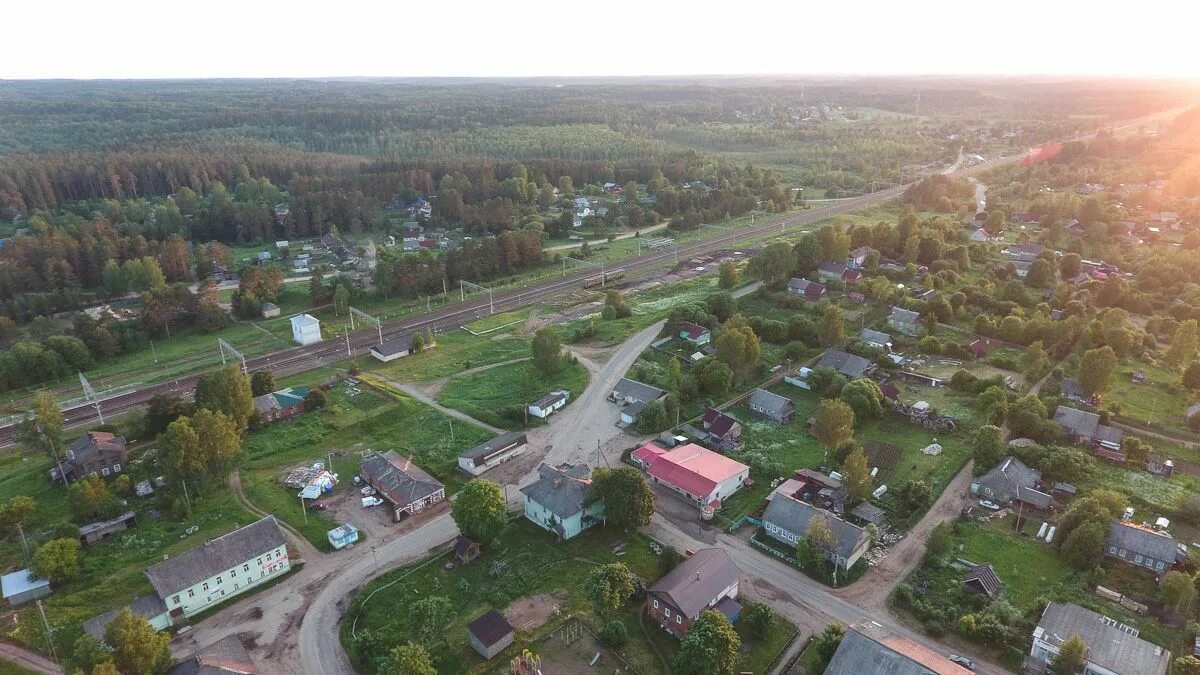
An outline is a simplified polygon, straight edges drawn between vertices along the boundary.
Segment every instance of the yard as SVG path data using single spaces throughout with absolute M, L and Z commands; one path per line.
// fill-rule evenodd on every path
M 480 421 L 506 429 L 522 429 L 542 421 L 526 414 L 526 406 L 552 391 L 567 390 L 571 392 L 569 405 L 581 395 L 588 382 L 588 370 L 578 363 L 567 363 L 556 373 L 546 376 L 538 372 L 531 361 L 522 361 L 451 379 L 438 395 L 438 400 L 444 405 L 461 411 Z
M 1119 365 L 1113 377 L 1113 389 L 1104 396 L 1103 405 L 1108 408 L 1114 404 L 1119 405 L 1121 415 L 1143 423 L 1148 422 L 1168 427 L 1186 428 L 1184 417 L 1187 407 L 1195 402 L 1180 384 L 1180 375 L 1174 369 L 1161 365 L 1129 359 Z M 1148 381 L 1139 384 L 1132 381 L 1131 375 L 1137 371 L 1145 372 Z
M 423 382 L 449 376 L 476 367 L 494 364 L 530 356 L 529 340 L 515 333 L 518 326 L 485 335 L 475 336 L 464 330 L 457 330 L 435 335 L 437 346 L 423 353 L 409 356 L 387 363 L 382 363 L 372 358 L 361 359 L 358 364 L 366 370 L 379 373 L 391 379 L 406 382 Z
M 544 643 L 540 640 L 575 616 L 596 631 L 599 625 L 586 600 L 582 582 L 593 566 L 621 561 L 649 585 L 665 572 L 662 559 L 650 549 L 650 541 L 641 535 L 601 529 L 567 542 L 557 542 L 549 535 L 521 518 L 514 523 L 471 564 L 447 570 L 445 564 L 454 559 L 446 552 L 416 564 L 392 571 L 367 585 L 351 605 L 341 629 L 341 640 L 360 672 L 374 673 L 376 665 L 363 655 L 366 648 L 377 654 L 410 637 L 406 624 L 411 603 L 430 594 L 449 598 L 458 614 L 443 632 L 444 647 L 433 650 L 441 675 L 471 672 L 502 672 L 511 658 L 527 648 L 537 653 L 561 650 L 556 638 Z M 630 641 L 618 651 L 638 673 L 664 673 L 679 643 L 652 625 L 640 626 L 644 601 L 633 600 L 618 616 L 627 626 Z M 517 630 L 516 643 L 487 664 L 468 646 L 466 625 L 491 608 L 506 614 Z M 744 636 L 742 671 L 761 672 L 790 638 L 795 629 L 783 619 L 764 643 L 758 644 Z M 626 544 L 621 552 L 612 551 L 617 543 Z M 606 658 L 606 669 L 613 666 Z

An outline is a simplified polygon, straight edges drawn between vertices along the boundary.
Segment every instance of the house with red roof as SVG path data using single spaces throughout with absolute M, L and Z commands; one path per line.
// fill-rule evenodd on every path
M 719 508 L 721 501 L 736 493 L 749 483 L 749 466 L 693 443 L 689 443 L 670 450 L 649 443 L 633 452 L 631 456 L 635 463 L 643 468 L 652 483 L 663 486 L 681 495 L 701 508 Z

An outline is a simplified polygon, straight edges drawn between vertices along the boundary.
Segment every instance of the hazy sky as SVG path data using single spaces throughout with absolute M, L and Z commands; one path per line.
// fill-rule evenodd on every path
M 1192 44 L 1197 10 L 1189 0 L 1128 2 L 1060 0 L 955 1 L 901 0 L 668 1 L 466 0 L 364 2 L 357 0 L 205 0 L 201 2 L 163 2 L 159 0 L 11 0 L 5 3 L 0 78 L 170 78 L 217 77 L 453 76 L 895 73 L 1158 75 L 1200 77 L 1200 58 Z

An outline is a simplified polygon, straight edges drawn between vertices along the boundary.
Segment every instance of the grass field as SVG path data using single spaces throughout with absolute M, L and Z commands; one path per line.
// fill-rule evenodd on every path
M 1143 361 L 1127 360 L 1119 365 L 1113 377 L 1113 389 L 1104 396 L 1103 405 L 1119 404 L 1121 414 L 1139 421 L 1147 421 L 1163 425 L 1185 428 L 1184 419 L 1187 407 L 1194 402 L 1180 385 L 1180 375 L 1176 370 L 1163 365 L 1153 365 Z M 1147 382 L 1140 384 L 1132 383 L 1130 376 L 1133 371 L 1146 372 Z M 1168 385 L 1176 385 L 1177 391 L 1168 390 Z
M 360 360 L 360 366 L 371 372 L 376 372 L 391 379 L 406 382 L 421 382 L 449 376 L 473 368 L 530 356 L 530 340 L 512 333 L 518 326 L 485 335 L 474 336 L 462 329 L 436 335 L 437 347 L 421 354 L 405 357 L 389 363 L 381 363 L 372 358 Z
M 341 640 L 360 672 L 373 673 L 376 667 L 356 649 L 353 634 L 368 636 L 366 643 L 389 646 L 408 639 L 408 610 L 414 600 L 431 594 L 449 598 L 457 610 L 457 615 L 443 633 L 443 643 L 433 651 L 442 675 L 472 672 L 495 672 L 467 644 L 466 625 L 489 609 L 503 610 L 519 597 L 552 596 L 562 615 L 550 618 L 544 625 L 517 631 L 517 642 L 491 661 L 498 668 L 526 647 L 538 652 L 551 648 L 538 640 L 573 614 L 597 630 L 598 623 L 585 598 L 582 583 L 588 572 L 600 563 L 621 562 L 649 585 L 666 571 L 644 536 L 605 529 L 597 530 L 567 542 L 557 542 L 549 535 L 522 519 L 515 521 L 474 563 L 449 570 L 444 569 L 445 554 L 390 572 L 367 585 L 351 605 L 341 629 Z M 644 606 L 635 600 L 616 616 L 628 626 L 629 643 L 619 651 L 639 673 L 666 673 L 656 651 L 670 659 L 679 644 L 647 624 L 648 637 L 637 621 Z M 782 618 L 776 630 L 761 645 L 750 641 L 744 647 L 740 671 L 761 672 L 795 630 Z M 619 539 L 628 544 L 620 557 L 612 552 L 608 545 Z M 362 600 L 374 593 L 364 608 Z
M 526 428 L 542 421 L 534 417 L 526 419 L 525 406 L 552 391 L 565 389 L 571 392 L 570 402 L 576 400 L 588 384 L 588 370 L 578 363 L 567 363 L 555 374 L 546 376 L 537 371 L 530 360 L 505 365 L 457 378 L 453 378 L 439 394 L 438 399 L 442 404 L 461 411 L 482 422 L 510 430 Z

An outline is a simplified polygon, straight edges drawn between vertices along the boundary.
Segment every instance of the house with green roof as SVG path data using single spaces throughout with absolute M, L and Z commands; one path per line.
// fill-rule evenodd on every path
M 290 387 L 253 398 L 253 401 L 259 425 L 264 425 L 296 416 L 304 411 L 304 402 L 308 392 L 308 387 Z

